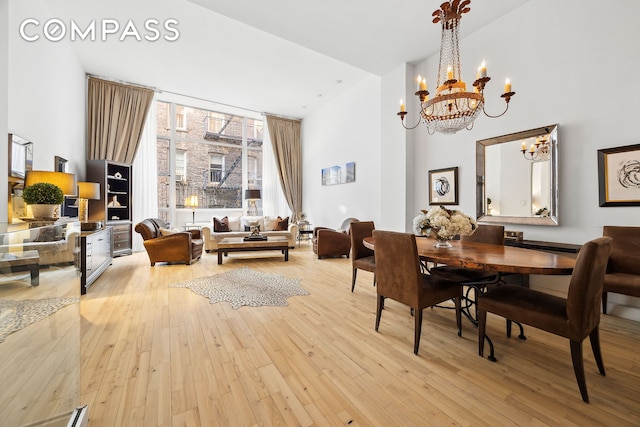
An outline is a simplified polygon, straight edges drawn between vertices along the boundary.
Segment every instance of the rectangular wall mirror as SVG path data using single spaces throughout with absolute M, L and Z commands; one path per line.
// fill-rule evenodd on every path
M 477 189 L 476 193 L 477 217 L 478 221 L 489 223 L 497 223 L 558 226 L 558 156 L 557 151 L 558 135 L 558 125 L 555 124 L 525 131 L 477 141 L 476 152 Z

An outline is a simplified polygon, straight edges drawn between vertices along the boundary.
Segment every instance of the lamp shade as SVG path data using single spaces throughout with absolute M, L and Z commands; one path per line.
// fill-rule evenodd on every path
M 249 190 L 245 190 L 245 194 L 244 198 L 247 200 L 254 199 L 261 199 L 261 191 L 258 189 L 247 189 Z
M 185 205 L 189 207 L 195 208 L 198 207 L 198 196 L 196 195 L 190 195 L 185 201 Z
M 88 199 L 99 200 L 101 196 L 100 191 L 100 184 L 91 182 L 78 182 L 78 198 Z
M 27 172 L 24 186 L 27 187 L 36 183 L 49 183 L 58 186 L 62 191 L 65 196 L 73 196 L 77 194 L 76 179 L 74 174 L 61 172 L 41 171 L 33 170 Z

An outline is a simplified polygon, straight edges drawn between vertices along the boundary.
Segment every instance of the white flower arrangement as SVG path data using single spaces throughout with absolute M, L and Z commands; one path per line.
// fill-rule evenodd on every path
M 477 227 L 476 221 L 472 218 L 457 210 L 449 210 L 442 206 L 436 206 L 428 211 L 422 210 L 422 214 L 416 216 L 413 220 L 413 230 L 415 234 L 428 236 L 433 232 L 437 240 L 442 241 L 452 240 L 456 235 L 471 235 Z

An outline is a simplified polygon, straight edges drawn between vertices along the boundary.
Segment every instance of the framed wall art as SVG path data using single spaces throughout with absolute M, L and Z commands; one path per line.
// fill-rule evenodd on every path
M 342 166 L 334 166 L 322 169 L 321 174 L 321 181 L 322 185 L 331 185 L 342 184 L 346 183 L 355 182 L 355 162 L 349 162 Z
M 599 201 L 599 206 L 640 206 L 640 144 L 598 150 Z
M 429 171 L 429 205 L 458 205 L 458 188 L 457 184 L 458 176 L 458 167 L 451 167 L 453 168 L 448 168 Z

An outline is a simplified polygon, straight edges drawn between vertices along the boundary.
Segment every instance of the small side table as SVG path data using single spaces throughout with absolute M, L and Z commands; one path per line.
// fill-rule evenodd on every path
M 301 221 L 299 222 L 298 223 L 298 232 L 297 236 L 298 246 L 300 246 L 300 242 L 304 240 L 305 241 L 310 241 L 312 238 L 313 231 L 312 227 L 310 223 L 306 221 Z
M 182 226 L 184 231 L 195 230 L 201 230 L 201 226 L 193 223 L 187 223 Z

